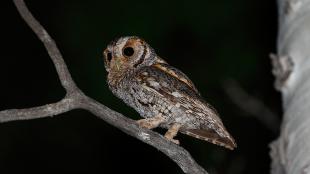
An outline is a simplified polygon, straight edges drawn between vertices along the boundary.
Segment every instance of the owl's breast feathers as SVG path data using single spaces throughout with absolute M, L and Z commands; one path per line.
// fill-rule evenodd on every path
M 166 63 L 163 59 L 159 59 L 156 63 L 149 67 L 143 68 L 135 75 L 135 77 L 143 87 L 147 88 L 154 93 L 168 99 L 172 105 L 176 106 L 183 110 L 186 115 L 190 116 L 195 118 L 195 123 L 188 123 L 191 124 L 199 125 L 199 127 L 194 129 L 186 129 L 181 129 L 181 132 L 186 134 L 227 148 L 232 149 L 236 147 L 236 143 L 232 137 L 227 131 L 217 113 L 215 109 L 206 102 L 204 100 L 200 95 L 197 89 L 189 78 L 183 73 L 179 70 L 173 67 Z

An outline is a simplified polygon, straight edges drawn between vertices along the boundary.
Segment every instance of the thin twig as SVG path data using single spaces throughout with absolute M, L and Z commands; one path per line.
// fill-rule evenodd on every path
M 227 94 L 234 104 L 244 111 L 248 114 L 255 117 L 257 119 L 263 124 L 272 132 L 275 134 L 279 133 L 280 121 L 277 115 L 270 110 L 263 102 L 247 93 L 235 80 L 226 80 L 223 84 L 223 88 Z
M 202 167 L 198 165 L 188 152 L 183 148 L 165 139 L 162 135 L 147 129 L 141 128 L 132 120 L 115 111 L 114 111 L 85 95 L 76 85 L 72 78 L 59 50 L 53 40 L 46 31 L 34 17 L 28 9 L 23 0 L 13 0 L 20 14 L 25 21 L 36 34 L 43 43 L 56 68 L 60 80 L 67 93 L 65 97 L 61 101 L 54 103 L 32 108 L 24 109 L 13 109 L 0 111 L 0 122 L 5 122 L 17 120 L 23 120 L 47 117 L 57 115 L 78 108 L 87 110 L 108 123 L 118 128 L 122 131 L 154 147 L 168 156 L 172 160 L 177 163 L 182 170 L 186 173 L 199 174 L 208 174 Z

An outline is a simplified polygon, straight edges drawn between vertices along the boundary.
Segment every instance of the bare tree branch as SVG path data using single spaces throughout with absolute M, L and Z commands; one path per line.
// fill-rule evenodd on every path
M 26 120 L 40 118 L 57 115 L 71 110 L 75 108 L 74 99 L 66 98 L 65 98 L 60 101 L 56 103 L 49 104 L 42 106 L 25 109 L 12 109 L 8 110 L 0 111 L 0 123 L 5 122 L 19 120 Z
M 87 110 L 108 123 L 118 128 L 127 134 L 132 136 L 154 147 L 164 153 L 180 167 L 185 173 L 200 174 L 208 174 L 202 167 L 198 165 L 188 152 L 183 148 L 165 139 L 162 135 L 147 129 L 141 128 L 132 120 L 115 111 L 112 110 L 87 96 L 77 87 L 71 76 L 59 50 L 53 40 L 37 20 L 36 20 L 28 9 L 23 0 L 13 0 L 13 1 L 22 17 L 43 43 L 56 68 L 60 80 L 67 93 L 65 97 L 58 102 L 37 107 L 25 109 L 13 109 L 0 111 L 0 122 L 5 122 L 17 120 L 26 120 L 47 117 L 57 115 L 78 108 Z

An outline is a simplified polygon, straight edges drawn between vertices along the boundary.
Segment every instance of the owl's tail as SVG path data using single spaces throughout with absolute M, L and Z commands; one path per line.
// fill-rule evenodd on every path
M 193 137 L 203 140 L 207 141 L 216 145 L 222 146 L 231 150 L 232 150 L 237 147 L 237 144 L 236 144 L 234 139 L 230 136 L 224 137 L 220 136 L 219 134 L 212 130 L 198 129 L 186 129 L 188 130 L 184 130 L 184 134 L 186 134 Z

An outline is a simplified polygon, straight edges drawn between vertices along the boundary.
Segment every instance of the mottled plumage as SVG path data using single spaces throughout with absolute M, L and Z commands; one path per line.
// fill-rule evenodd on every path
M 236 147 L 235 141 L 225 128 L 215 109 L 205 102 L 192 82 L 184 73 L 168 64 L 168 63 L 156 55 L 154 50 L 143 40 L 137 37 L 122 37 L 110 43 L 104 53 L 105 66 L 108 73 L 107 81 L 110 88 L 113 93 L 127 104 L 135 109 L 141 116 L 145 118 L 137 121 L 139 125 L 151 129 L 159 126 L 169 129 L 165 135 L 166 138 L 178 144 L 178 140 L 173 139 L 178 131 L 191 136 L 231 149 Z

